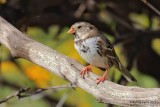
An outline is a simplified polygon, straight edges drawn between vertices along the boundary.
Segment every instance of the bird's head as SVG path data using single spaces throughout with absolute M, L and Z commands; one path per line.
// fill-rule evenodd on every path
M 93 25 L 87 22 L 78 22 L 74 24 L 73 24 L 67 33 L 73 34 L 76 40 L 84 39 L 90 37 L 91 37 L 97 34 L 98 32 L 97 28 Z

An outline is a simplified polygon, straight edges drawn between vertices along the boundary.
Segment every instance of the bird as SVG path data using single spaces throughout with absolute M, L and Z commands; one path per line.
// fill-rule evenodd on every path
M 99 78 L 97 78 L 96 83 L 97 84 L 98 84 L 105 81 L 107 79 L 106 74 L 107 76 L 108 69 L 114 66 L 119 70 L 126 79 L 127 80 L 130 82 L 136 81 L 136 80 L 124 66 L 123 66 L 118 57 L 110 40 L 101 32 L 93 25 L 87 22 L 75 22 L 70 28 L 67 33 L 74 35 L 74 46 L 76 50 L 77 50 L 79 54 L 85 61 L 89 63 L 89 65 L 83 68 L 81 72 L 80 73 L 84 79 L 85 74 L 92 70 L 90 69 L 94 66 L 95 66 L 99 68 L 104 68 L 106 69 L 103 75 Z

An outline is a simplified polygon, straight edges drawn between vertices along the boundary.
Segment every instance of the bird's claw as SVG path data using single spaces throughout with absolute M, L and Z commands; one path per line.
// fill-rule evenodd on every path
M 107 79 L 106 76 L 103 75 L 102 77 L 98 78 L 97 79 L 96 84 L 100 84 L 98 83 L 103 82 Z
M 87 75 L 90 70 L 91 72 L 91 65 L 86 66 L 85 69 L 84 67 L 80 73 L 82 76 L 83 79 L 84 77 L 84 76 L 87 72 Z

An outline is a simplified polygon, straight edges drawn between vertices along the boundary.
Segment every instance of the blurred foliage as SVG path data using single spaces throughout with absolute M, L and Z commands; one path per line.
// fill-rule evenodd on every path
M 0 0 L 0 4 L 5 4 L 6 2 L 6 0 Z
M 160 55 L 160 46 L 159 48 L 160 44 L 160 39 L 154 39 L 152 42 L 152 47 L 155 51 L 156 52 Z
M 0 15 L 3 17 L 16 27 L 29 35 L 35 40 L 50 47 L 51 48 L 63 54 L 73 58 L 77 60 L 84 65 L 88 65 L 78 54 L 74 48 L 73 36 L 66 33 L 70 26 L 75 22 L 83 20 L 93 23 L 96 26 L 115 44 L 115 50 L 123 64 L 128 68 L 137 79 L 139 81 L 136 83 L 126 83 L 130 86 L 135 85 L 143 87 L 159 87 L 160 77 L 159 79 L 160 71 L 159 67 L 160 65 L 160 29 L 159 31 L 160 21 L 159 16 L 151 9 L 149 8 L 139 0 L 121 0 L 123 1 L 115 0 L 102 0 L 98 1 L 90 0 L 83 1 L 63 0 L 55 1 L 57 0 L 48 0 L 39 2 L 38 0 L 0 0 Z M 25 88 L 30 87 L 34 89 L 38 87 L 43 88 L 56 85 L 67 84 L 68 82 L 54 75 L 45 69 L 34 64 L 24 59 L 15 59 L 11 57 L 10 52 L 6 47 L 2 46 L 0 48 L 1 67 L 0 78 L 0 99 L 4 98 L 20 88 Z M 67 89 L 55 91 L 48 91 L 42 94 L 39 94 L 32 97 L 22 99 L 18 101 L 17 99 L 13 99 L 6 103 L 3 103 L 0 107 L 29 107 L 54 107 L 66 92 L 68 95 L 64 105 L 64 107 L 105 107 L 106 105 L 97 102 L 95 98 L 86 92 L 81 89 L 77 88 L 75 89 Z M 121 83 L 122 78 L 120 72 L 113 67 L 109 70 L 107 78 L 111 81 Z M 152 1 L 148 0 L 155 7 L 160 10 L 159 1 L 157 0 Z M 93 66 L 93 72 L 98 75 L 102 75 L 104 73 L 99 69 Z M 80 8 L 80 6 L 85 7 L 83 12 Z

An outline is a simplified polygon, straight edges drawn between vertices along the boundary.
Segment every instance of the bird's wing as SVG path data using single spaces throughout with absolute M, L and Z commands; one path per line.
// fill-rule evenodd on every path
M 112 63 L 119 69 L 120 69 L 121 65 L 120 61 L 116 54 L 113 46 L 108 38 L 106 38 L 102 33 L 101 35 L 103 36 L 99 36 L 98 40 L 99 46 L 102 51 L 103 54 L 107 56 L 108 60 Z
M 104 55 L 106 55 L 109 61 L 117 67 L 122 74 L 129 82 L 132 81 L 136 81 L 136 80 L 128 71 L 121 63 L 118 57 L 115 52 L 114 48 L 109 39 L 104 36 L 102 33 L 101 36 L 98 37 L 98 42 L 100 45 L 99 46 L 102 51 Z

